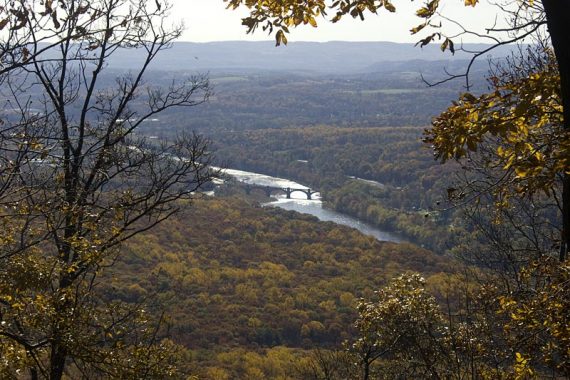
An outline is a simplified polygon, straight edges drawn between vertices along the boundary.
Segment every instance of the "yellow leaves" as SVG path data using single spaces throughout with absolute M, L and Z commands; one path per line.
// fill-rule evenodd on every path
M 411 34 L 415 34 L 422 30 L 423 29 L 428 25 L 427 23 L 423 23 L 411 29 L 410 32 Z
M 512 298 L 504 296 L 500 296 L 502 297 L 499 297 L 499 303 L 502 309 L 503 308 L 508 308 L 514 305 L 516 305 L 516 300 L 515 302 Z
M 472 110 L 469 114 L 469 121 L 474 123 L 478 122 L 479 118 L 479 112 L 475 109 L 476 110 Z
M 282 42 L 286 46 L 288 41 L 283 30 L 279 30 L 276 34 L 276 46 L 280 46 Z
M 66 270 L 66 271 L 68 274 L 75 273 L 77 271 L 78 267 L 78 266 L 74 264 L 75 265 L 70 265 Z
M 460 98 L 462 100 L 466 102 L 475 103 L 479 100 L 476 97 L 470 93 L 463 93 Z
M 448 49 L 449 49 L 452 54 L 454 54 L 455 50 L 453 41 L 451 39 L 447 38 L 446 37 L 444 41 L 441 45 L 440 48 L 442 52 L 443 52 Z
M 499 306 L 498 313 L 509 318 L 504 325 L 504 330 L 507 335 L 517 347 L 513 366 L 515 377 L 521 379 L 530 377 L 534 375 L 533 363 L 543 362 L 548 363 L 554 368 L 566 368 L 570 363 L 570 358 L 568 350 L 568 342 L 570 342 L 570 331 L 567 327 L 567 311 L 570 307 L 570 261 L 562 263 L 551 257 L 543 257 L 529 265 L 523 270 L 518 279 L 520 288 L 532 290 L 519 292 L 499 298 Z
M 524 168 L 516 167 L 515 170 L 516 177 L 520 179 L 524 179 L 528 174 L 528 170 Z
M 521 353 L 517 352 L 515 355 L 515 364 L 514 368 L 515 372 L 515 379 L 525 379 L 529 377 L 527 376 L 532 376 L 534 373 L 530 366 L 530 362 L 529 358 L 523 356 Z
M 274 29 L 276 30 L 275 37 L 276 45 L 287 44 L 287 39 L 284 34 L 289 32 L 289 27 L 295 27 L 301 25 L 310 25 L 317 28 L 317 17 L 325 15 L 327 6 L 324 0 L 311 0 L 303 1 L 287 0 L 278 2 L 274 1 L 233 0 L 224 0 L 228 3 L 227 8 L 232 9 L 236 9 L 241 6 L 248 8 L 250 14 L 242 20 L 242 24 L 247 27 L 247 33 L 253 32 L 260 26 L 265 31 L 272 33 Z
M 517 132 L 518 136 L 516 137 L 520 136 L 524 139 L 528 137 L 529 135 L 529 127 L 525 120 L 523 119 L 519 119 L 520 121 L 515 124 L 517 128 Z M 533 147 L 529 144 L 527 144 L 527 147 Z
M 428 2 L 427 2 L 424 7 L 421 8 L 416 11 L 416 16 L 420 17 L 421 18 L 429 18 L 433 16 L 437 10 L 439 5 L 439 0 L 433 0 Z
M 384 8 L 390 12 L 395 12 L 396 10 L 395 6 L 390 2 L 386 0 L 384 2 Z
M 382 7 L 388 12 L 394 13 L 398 10 L 391 0 L 380 0 L 376 1 L 366 0 L 333 0 L 329 2 L 322 0 L 292 0 L 272 1 L 250 0 L 224 0 L 227 4 L 226 8 L 234 10 L 243 6 L 250 13 L 242 20 L 242 24 L 246 27 L 247 33 L 252 33 L 259 27 L 270 34 L 275 31 L 276 46 L 287 43 L 284 33 L 289 33 L 288 28 L 307 24 L 317 28 L 317 17 L 326 16 L 327 10 L 331 9 L 334 14 L 329 20 L 334 24 L 347 15 L 364 20 L 368 13 L 377 14 Z M 414 27 L 410 31 L 413 35 L 428 26 L 432 28 L 439 28 L 436 22 L 432 22 L 438 12 L 440 0 L 427 0 L 424 5 L 415 11 L 416 16 L 422 19 L 422 24 Z M 434 33 L 418 42 L 422 47 L 433 41 L 436 37 L 441 40 L 444 36 L 440 33 Z M 450 39 L 446 38 L 441 46 L 442 51 L 449 50 L 454 53 L 454 45 Z M 474 6 L 478 3 L 478 0 L 465 0 L 465 5 Z
M 292 17 L 286 17 L 284 20 L 284 22 L 285 26 L 290 27 L 295 26 L 295 19 Z
M 465 0 L 464 2 L 465 6 L 470 6 L 475 7 L 477 5 L 478 1 L 479 0 Z
M 19 311 L 23 311 L 25 307 L 25 305 L 24 304 L 20 302 L 15 302 L 17 303 L 13 303 L 10 305 L 12 309 L 19 310 Z
M 558 174 L 570 171 L 570 159 L 567 153 L 570 148 L 570 134 L 562 129 L 562 115 L 560 105 L 559 78 L 555 63 L 546 64 L 544 71 L 508 81 L 494 76 L 490 82 L 494 87 L 490 93 L 478 96 L 468 93 L 462 94 L 459 100 L 433 120 L 431 129 L 425 132 L 425 142 L 432 144 L 436 158 L 445 161 L 451 158 L 461 159 L 472 152 L 476 152 L 480 144 L 486 144 L 486 152 L 491 152 L 487 147 L 496 146 L 494 155 L 487 160 L 490 167 L 502 167 L 506 172 L 507 183 L 512 183 L 517 192 L 524 194 L 531 194 L 537 192 L 550 192 Z M 497 196 L 506 191 L 507 187 L 498 188 Z
M 416 43 L 416 46 L 419 45 L 422 47 L 427 45 L 433 41 L 436 37 L 440 37 L 442 36 L 438 33 L 434 33 L 422 39 Z
M 16 240 L 13 235 L 8 235 L 6 236 L 0 236 L 0 245 L 4 245 L 4 246 L 12 244 L 17 241 Z
M 33 139 L 28 142 L 28 146 L 31 150 L 36 151 L 38 151 L 42 149 L 43 148 L 43 144 L 42 144 L 35 139 Z
M 416 16 L 421 17 L 426 17 L 430 15 L 429 9 L 428 9 L 424 7 L 419 9 L 416 12 Z
M 316 27 L 317 27 L 317 23 L 315 19 L 316 18 L 310 17 L 308 18 L 308 22 L 311 26 Z
M 421 17 L 428 17 L 429 15 L 429 10 L 426 8 L 421 8 L 416 11 L 416 16 Z
M 504 147 L 503 146 L 499 146 L 498 148 L 497 146 L 497 153 L 500 157 L 504 157 L 508 154 Z

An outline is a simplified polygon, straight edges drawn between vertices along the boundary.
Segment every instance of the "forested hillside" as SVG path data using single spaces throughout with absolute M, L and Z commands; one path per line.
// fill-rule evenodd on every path
M 454 216 L 454 210 L 448 211 L 446 191 L 454 183 L 453 165 L 441 166 L 434 161 L 427 145 L 421 142 L 423 131 L 433 116 L 461 91 L 461 84 L 455 82 L 431 88 L 421 81 L 420 72 L 438 77 L 442 74 L 439 62 L 413 61 L 384 64 L 362 74 L 309 75 L 296 73 L 214 74 L 215 95 L 207 105 L 194 110 L 182 118 L 176 113 L 167 113 L 159 119 L 144 123 L 140 130 L 147 135 L 166 138 L 183 129 L 196 129 L 211 138 L 218 165 L 290 178 L 320 190 L 326 206 L 356 217 L 373 225 L 400 233 L 411 241 L 442 253 L 453 247 L 452 233 L 463 229 L 461 220 Z M 483 89 L 481 82 L 477 82 L 479 91 Z M 380 188 L 369 181 L 380 182 Z
M 430 155 L 428 147 L 421 142 L 422 127 L 345 128 L 330 126 L 303 127 L 276 130 L 250 131 L 219 134 L 214 144 L 220 157 L 227 157 L 229 165 L 243 169 L 292 178 L 320 190 L 328 207 L 347 213 L 380 227 L 399 232 L 418 244 L 424 245 L 442 253 L 453 246 L 452 240 L 461 228 L 461 222 L 452 210 L 444 211 L 447 206 L 446 189 L 454 184 L 454 165 L 438 165 Z
M 129 242 L 124 255 L 109 272 L 110 280 L 103 286 L 107 297 L 133 303 L 148 297 L 168 311 L 171 340 L 187 348 L 192 354 L 189 366 L 205 374 L 208 367 L 225 368 L 232 377 L 242 377 L 240 361 L 277 346 L 283 346 L 284 359 L 287 364 L 290 378 L 295 378 L 293 351 L 302 357 L 315 348 L 330 349 L 337 347 L 354 334 L 352 325 L 356 315 L 355 305 L 359 297 L 371 297 L 374 292 L 399 273 L 416 270 L 424 273 L 434 288 L 445 287 L 444 278 L 457 270 L 449 259 L 409 244 L 382 243 L 355 230 L 330 223 L 319 222 L 316 218 L 274 208 L 262 208 L 238 198 L 206 198 L 195 202 L 182 214 Z M 272 377 L 277 368 L 248 364 L 263 371 L 263 377 Z M 236 356 L 238 362 L 219 361 L 221 353 Z
M 494 24 L 478 32 L 469 29 L 439 0 L 417 4 L 418 24 L 411 26 L 419 45 L 372 42 L 293 43 L 278 51 L 268 42 L 176 43 L 184 34 L 184 25 L 171 19 L 175 5 L 166 0 L 7 0 L 0 7 L 0 379 L 380 380 L 405 379 L 570 379 L 570 65 L 569 4 L 555 0 L 520 1 L 496 5 Z M 285 46 L 294 28 L 397 11 L 390 1 L 281 0 L 277 1 L 223 0 L 228 12 L 240 8 L 247 33 L 260 28 Z M 211 11 L 199 13 L 220 31 L 222 19 Z M 476 37 L 490 44 L 463 44 L 463 37 Z M 481 7 L 476 0 L 465 0 L 468 9 Z M 314 215 L 284 210 L 288 207 Z
M 463 90 L 462 84 L 455 82 L 430 88 L 422 80 L 420 74 L 436 80 L 444 76 L 441 62 L 417 61 L 385 64 L 361 73 L 347 72 L 342 74 L 302 73 L 287 70 L 273 72 L 238 70 L 210 74 L 214 92 L 208 103 L 189 112 L 177 109 L 162 113 L 157 121 L 148 121 L 141 130 L 148 134 L 167 137 L 183 130 L 196 130 L 214 137 L 220 132 L 299 127 L 323 124 L 347 127 L 410 126 L 427 126 L 434 115 L 444 110 L 450 99 L 457 97 Z M 153 83 L 167 83 L 174 76 L 184 78 L 190 77 L 191 73 L 175 71 L 154 71 L 152 78 Z M 486 87 L 479 80 L 473 90 L 480 91 Z M 478 66 L 473 74 L 482 76 L 485 71 Z

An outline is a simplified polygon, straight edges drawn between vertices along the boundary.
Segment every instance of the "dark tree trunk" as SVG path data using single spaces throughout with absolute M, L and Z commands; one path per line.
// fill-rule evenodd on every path
M 563 201 L 563 227 L 560 252 L 560 256 L 559 258 L 561 262 L 565 261 L 568 257 L 568 253 L 570 242 L 569 232 L 570 230 L 570 174 L 564 174 L 563 181 L 563 193 L 562 197 Z M 569 130 L 568 128 L 565 129 Z
M 369 380 L 370 374 L 370 363 L 367 361 L 365 361 L 364 364 L 363 376 L 363 380 Z
M 570 2 L 566 0 L 544 0 L 542 1 L 546 15 L 548 28 L 560 72 L 562 102 L 564 110 L 564 128 L 567 133 L 570 133 Z M 568 251 L 570 244 L 570 174 L 564 174 L 562 199 L 563 205 L 562 217 L 563 221 L 562 226 L 562 234 L 560 254 L 560 260 L 563 261 L 568 258 Z
M 51 347 L 50 368 L 50 380 L 58 380 L 62 379 L 67 355 L 64 348 L 58 343 L 54 342 Z

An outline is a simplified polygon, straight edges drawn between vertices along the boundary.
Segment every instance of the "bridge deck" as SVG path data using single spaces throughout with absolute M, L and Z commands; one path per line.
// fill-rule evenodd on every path
M 308 188 L 296 188 L 284 187 L 268 186 L 256 185 L 246 184 L 246 192 L 248 193 L 254 189 L 260 189 L 265 191 L 268 197 L 270 196 L 272 191 L 281 191 L 285 193 L 287 199 L 291 199 L 291 194 L 295 192 L 301 192 L 306 195 L 308 200 L 312 200 L 312 195 L 319 192 Z

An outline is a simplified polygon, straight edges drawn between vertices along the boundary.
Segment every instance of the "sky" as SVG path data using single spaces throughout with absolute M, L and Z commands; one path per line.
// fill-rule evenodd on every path
M 422 20 L 414 15 L 416 9 L 421 6 L 422 1 L 393 1 L 398 11 L 392 14 L 383 10 L 377 15 L 369 15 L 365 21 L 354 20 L 349 16 L 334 25 L 323 20 L 318 20 L 319 25 L 316 29 L 308 25 L 292 30 L 288 37 L 289 41 L 385 41 L 414 43 L 418 41 L 418 36 L 411 36 L 409 30 Z M 184 22 L 186 29 L 181 41 L 203 42 L 237 40 L 245 41 L 266 40 L 271 40 L 275 38 L 260 30 L 251 35 L 246 34 L 246 28 L 241 25 L 241 18 L 247 14 L 245 9 L 231 10 L 225 9 L 225 3 L 221 0 L 171 0 L 173 5 L 172 19 Z M 496 13 L 496 8 L 484 3 L 479 4 L 475 9 L 463 6 L 463 0 L 442 1 L 441 9 L 444 14 L 462 22 L 467 27 L 479 31 L 494 24 Z M 463 42 L 485 42 L 479 39 L 470 38 L 463 38 Z M 447 32 L 453 32 L 450 27 Z

